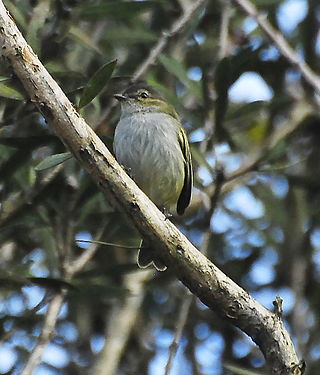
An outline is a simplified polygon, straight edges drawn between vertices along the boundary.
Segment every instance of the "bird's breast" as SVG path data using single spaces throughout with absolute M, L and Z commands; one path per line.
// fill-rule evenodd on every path
M 158 113 L 138 113 L 130 116 L 121 117 L 115 132 L 114 145 L 114 149 L 117 160 L 126 168 L 131 176 L 145 193 L 159 206 L 164 206 L 176 202 L 180 194 L 184 180 L 184 160 L 178 140 L 178 133 L 179 125 L 175 119 L 166 114 Z

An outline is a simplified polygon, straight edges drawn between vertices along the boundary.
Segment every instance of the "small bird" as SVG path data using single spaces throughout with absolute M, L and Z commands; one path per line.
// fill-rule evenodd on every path
M 145 194 L 162 210 L 168 210 L 175 204 L 178 215 L 182 215 L 190 203 L 193 178 L 191 157 L 188 140 L 177 113 L 174 108 L 163 99 L 155 89 L 140 81 L 131 85 L 121 94 L 113 95 L 121 104 L 121 116 L 115 131 L 113 148 L 118 162 L 122 165 Z M 140 268 L 145 268 L 152 264 L 158 271 L 163 271 L 167 268 L 159 258 L 155 250 L 149 247 L 141 246 L 138 252 L 137 263 Z

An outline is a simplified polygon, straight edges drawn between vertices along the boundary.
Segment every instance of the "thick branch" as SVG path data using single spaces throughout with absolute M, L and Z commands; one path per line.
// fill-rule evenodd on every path
M 107 199 L 113 201 L 151 244 L 159 249 L 165 262 L 183 283 L 208 306 L 245 332 L 259 345 L 273 374 L 299 374 L 296 369 L 299 363 L 290 338 L 279 317 L 267 310 L 224 274 L 192 245 L 138 188 L 116 161 L 103 143 L 79 115 L 60 88 L 45 69 L 22 36 L 0 0 L 0 44 L 4 55 L 23 84 L 31 99 L 37 106 L 53 129 L 95 181 Z

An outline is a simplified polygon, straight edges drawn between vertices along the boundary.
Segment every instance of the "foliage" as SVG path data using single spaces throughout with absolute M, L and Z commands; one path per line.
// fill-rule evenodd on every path
M 320 364 L 319 339 L 320 280 L 319 165 L 320 136 L 317 96 L 313 89 L 278 51 L 246 14 L 232 3 L 212 0 L 201 10 L 194 13 L 182 32 L 169 38 L 164 50 L 148 68 L 144 78 L 159 89 L 176 108 L 184 121 L 192 146 L 196 185 L 192 205 L 182 219 L 172 218 L 196 245 L 229 276 L 269 308 L 278 294 L 284 299 L 284 315 L 301 356 L 306 360 L 308 374 L 316 374 Z M 141 237 L 128 224 L 122 214 L 113 210 L 74 158 L 69 159 L 64 146 L 49 129 L 10 70 L 3 64 L 0 68 L 0 198 L 1 297 L 0 311 L 3 352 L 14 360 L 2 364 L 0 351 L 0 373 L 18 374 L 26 363 L 42 329 L 47 307 L 54 296 L 66 290 L 65 300 L 52 338 L 37 374 L 99 374 L 97 363 L 104 360 L 99 354 L 108 351 L 113 327 L 131 292 L 128 276 L 136 274 L 135 253 Z M 183 7 L 190 1 L 156 1 L 48 0 L 30 1 L 12 0 L 5 3 L 22 32 L 48 69 L 81 113 L 112 150 L 112 135 L 120 113 L 112 96 L 124 88 L 159 40 L 183 12 Z M 129 330 L 116 367 L 119 374 L 162 374 L 185 295 L 185 289 L 168 270 L 144 281 L 142 299 L 134 324 Z M 174 369 L 179 374 L 207 374 L 258 373 L 265 370 L 262 356 L 247 337 L 200 303 L 193 301 L 188 315 Z M 289 33 L 283 13 L 288 1 L 260 1 L 256 4 L 282 32 L 315 72 L 319 72 L 319 4 L 313 0 L 300 0 L 306 10 Z M 247 72 L 254 73 L 268 88 L 268 96 L 256 97 L 249 83 L 245 95 L 248 100 L 230 94 L 234 83 Z M 91 247 L 97 246 L 94 256 L 74 273 L 69 266 Z M 80 239 L 108 242 L 108 246 L 76 242 Z M 222 185 L 218 192 L 214 189 L 218 173 L 222 169 Z

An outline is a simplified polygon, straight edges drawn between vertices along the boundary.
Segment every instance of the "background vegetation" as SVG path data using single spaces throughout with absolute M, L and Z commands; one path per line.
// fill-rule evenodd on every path
M 110 149 L 119 111 L 111 95 L 122 90 L 131 78 L 143 77 L 175 105 L 183 120 L 191 142 L 195 175 L 194 201 L 184 218 L 172 218 L 190 240 L 229 276 L 270 309 L 277 294 L 283 298 L 284 316 L 300 356 L 307 361 L 307 374 L 316 374 L 320 365 L 319 320 L 320 299 L 319 152 L 320 140 L 319 97 L 313 84 L 304 79 L 300 70 L 284 57 L 256 23 L 233 1 L 148 0 L 144 1 L 60 0 L 12 0 L 5 3 L 26 38 L 51 73 L 76 106 L 90 77 L 105 63 L 118 59 L 113 76 L 102 93 L 80 111 Z M 49 155 L 65 152 L 65 148 L 51 132 L 6 65 L 0 66 L 0 210 L 0 263 L 1 271 L 0 314 L 1 324 L 0 373 L 18 374 L 35 359 L 36 350 L 48 344 L 42 360 L 34 374 L 163 374 L 172 348 L 172 340 L 183 330 L 172 374 L 255 374 L 265 372 L 262 354 L 247 337 L 190 296 L 170 271 L 163 273 L 137 271 L 134 248 L 139 242 L 139 236 L 127 223 L 121 213 L 113 210 L 74 159 L 45 170 L 36 166 Z M 320 38 L 319 34 L 320 6 L 316 0 L 256 0 L 255 4 L 283 34 L 297 53 L 315 72 L 319 71 Z M 80 242 L 79 239 L 109 242 L 110 246 Z M 156 60 L 149 59 L 149 53 L 155 53 Z

